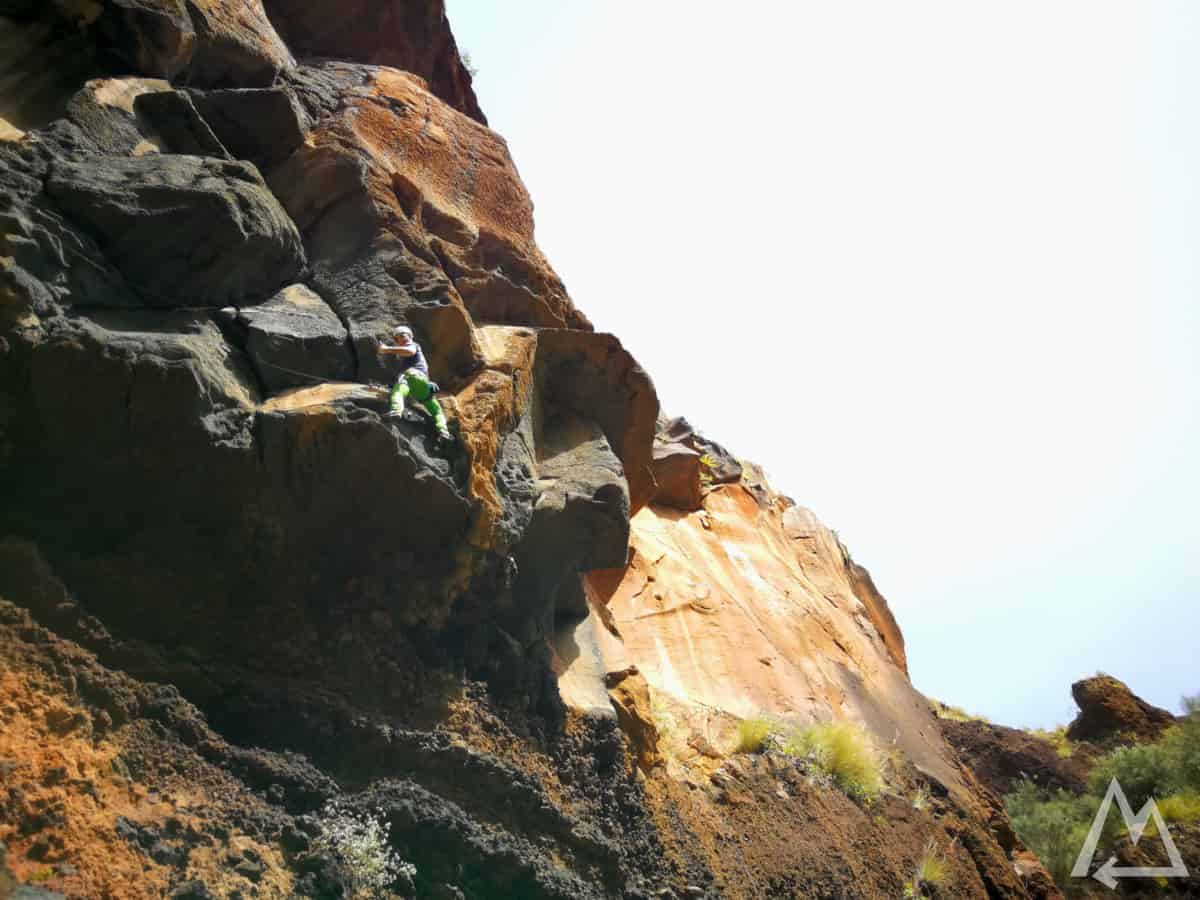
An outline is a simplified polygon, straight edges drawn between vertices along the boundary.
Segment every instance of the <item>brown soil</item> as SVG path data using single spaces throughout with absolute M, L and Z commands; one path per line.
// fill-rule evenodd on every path
M 938 718 L 938 724 L 946 738 L 984 784 L 998 795 L 1003 796 L 1013 791 L 1022 779 L 1028 778 L 1040 787 L 1051 790 L 1064 789 L 1079 794 L 1086 786 L 1087 766 L 1081 757 L 1061 758 L 1050 743 L 1021 730 L 979 721 L 962 721 Z
M 941 887 L 928 886 L 927 897 L 1030 897 L 997 845 L 947 797 L 931 797 L 921 810 L 912 805 L 920 778 L 901 777 L 890 794 L 864 808 L 835 788 L 810 777 L 789 757 L 772 753 L 760 755 L 735 755 L 717 770 L 711 782 L 680 782 L 661 773 L 647 782 L 647 792 L 671 862 L 682 882 L 731 898 L 860 898 L 901 896 L 923 854 L 932 846 L 948 863 L 948 876 Z

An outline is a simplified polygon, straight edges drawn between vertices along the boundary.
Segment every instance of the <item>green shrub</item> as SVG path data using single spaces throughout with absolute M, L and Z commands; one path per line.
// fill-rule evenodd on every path
M 1005 803 L 1015 831 L 1020 838 L 1040 859 L 1060 887 L 1065 886 L 1076 857 L 1085 840 L 1097 810 L 1097 798 L 1088 795 L 1076 796 L 1062 790 L 1051 793 L 1044 792 L 1031 782 L 1025 779 L 1015 792 L 1006 796 Z
M 738 728 L 738 741 L 734 752 L 743 753 L 756 753 L 760 752 L 767 738 L 777 727 L 774 722 L 764 717 L 752 717 L 740 721 Z
M 1189 792 L 1172 795 L 1157 801 L 1156 805 L 1164 820 L 1169 823 L 1176 823 L 1189 824 L 1200 821 L 1200 793 Z M 1152 838 L 1157 837 L 1157 826 L 1155 821 L 1152 817 L 1148 822 L 1145 834 Z
M 918 889 L 921 885 L 928 884 L 938 887 L 943 886 L 948 879 L 949 867 L 946 860 L 938 850 L 935 842 L 931 839 L 927 844 L 921 858 L 918 862 L 914 878 L 914 882 Z
M 1102 796 L 1112 780 L 1115 776 L 1134 810 L 1140 809 L 1149 798 L 1167 796 L 1175 788 L 1178 774 L 1174 766 L 1173 754 L 1169 752 L 1163 741 L 1151 744 L 1135 745 L 1119 748 L 1097 759 L 1089 775 L 1089 788 L 1094 795 Z
M 1136 813 L 1152 796 L 1166 821 L 1191 822 L 1200 821 L 1200 697 L 1184 698 L 1185 718 L 1165 731 L 1157 742 L 1119 748 L 1095 759 L 1089 774 L 1088 792 L 1079 798 L 1061 790 L 1050 795 L 1027 781 L 1004 799 L 1018 836 L 1037 854 L 1060 886 L 1066 889 L 1070 870 L 1111 781 L 1115 777 Z M 1104 825 L 1102 840 L 1111 843 L 1118 833 L 1119 816 L 1110 815 Z
M 882 793 L 884 786 L 880 756 L 867 734 L 860 728 L 845 722 L 818 724 L 794 730 L 785 741 L 784 750 L 788 754 L 805 760 L 820 773 L 828 777 L 842 790 L 850 796 L 869 804 Z
M 916 900 L 925 897 L 925 886 L 943 887 L 949 879 L 949 867 L 945 858 L 938 849 L 935 840 L 931 838 L 926 844 L 921 857 L 917 862 L 912 880 L 904 885 L 903 900 Z
M 1166 731 L 1160 740 L 1175 770 L 1175 787 L 1180 791 L 1200 791 L 1200 696 L 1183 698 L 1183 704 L 1186 714 L 1181 722 Z

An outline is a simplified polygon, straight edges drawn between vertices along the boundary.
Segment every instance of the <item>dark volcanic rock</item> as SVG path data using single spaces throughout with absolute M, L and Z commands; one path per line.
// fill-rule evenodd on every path
M 161 149 L 175 153 L 226 159 L 233 158 L 196 109 L 191 99 L 186 93 L 175 91 L 153 91 L 138 95 L 133 104 L 134 110 L 152 124 L 167 146 Z
M 304 265 L 304 254 L 294 225 L 268 190 L 253 165 L 190 157 L 150 155 L 136 158 L 92 157 L 85 163 L 61 162 L 53 164 L 46 189 L 59 206 L 94 235 L 104 252 L 153 307 L 216 306 L 261 299 L 298 276 Z
M 513 594 L 515 604 L 513 629 L 521 643 L 526 646 L 553 633 L 555 608 L 561 603 L 556 599 L 565 584 L 578 585 L 578 579 L 568 577 L 582 571 L 622 566 L 626 560 L 629 532 L 629 496 L 620 461 L 613 453 L 599 426 L 569 414 L 560 414 L 545 422 L 542 443 L 544 457 L 537 468 L 540 493 L 524 538 L 515 551 L 518 575 Z
M 651 457 L 655 419 L 660 408 L 651 378 L 614 335 L 567 329 L 544 329 L 538 333 L 538 360 L 539 379 L 550 403 L 598 423 L 603 430 L 613 451 L 621 461 L 629 488 L 631 511 L 635 512 L 649 501 L 654 491 Z
M 354 377 L 355 365 L 347 340 L 347 331 L 337 316 L 319 296 L 303 285 L 292 285 L 277 294 L 265 303 L 240 310 L 237 315 L 237 323 L 246 331 L 246 350 L 254 362 L 263 383 L 270 392 L 290 387 L 308 385 L 322 381 L 348 381 Z
M 1175 717 L 1168 711 L 1155 707 L 1133 694 L 1124 683 L 1113 677 L 1101 674 L 1094 677 L 1080 680 L 1073 684 L 1071 690 L 1080 712 L 1067 728 L 1067 737 L 1074 741 L 1088 741 L 1101 744 L 1113 741 L 1153 741 L 1166 728 L 1175 723 Z
M 22 16 L 39 16 L 44 24 L 79 31 L 97 53 L 120 60 L 123 69 L 164 78 L 181 78 L 195 85 L 225 85 L 254 86 L 270 84 L 277 74 L 294 64 L 291 56 L 263 13 L 260 0 L 244 0 L 234 3 L 217 0 L 101 0 L 85 3 L 42 3 L 15 11 Z
M 232 89 L 190 92 L 191 99 L 221 142 L 235 157 L 251 161 L 264 171 L 286 159 L 303 141 L 307 124 L 306 118 L 293 93 L 285 88 L 272 87 L 257 89 Z

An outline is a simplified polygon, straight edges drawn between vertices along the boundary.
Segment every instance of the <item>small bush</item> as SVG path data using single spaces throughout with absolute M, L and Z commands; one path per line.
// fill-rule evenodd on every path
M 870 804 L 885 789 L 881 762 L 878 752 L 865 732 L 848 722 L 817 724 L 793 731 L 784 743 L 784 751 L 795 757 L 804 759 L 820 773 L 828 777 L 842 790 L 850 796 Z
M 1102 796 L 1115 776 L 1131 805 L 1137 811 L 1152 797 L 1168 796 L 1176 785 L 1177 773 L 1172 755 L 1161 741 L 1153 744 L 1134 745 L 1119 748 L 1097 759 L 1089 775 L 1089 788 L 1094 795 Z
M 949 867 L 945 858 L 939 851 L 935 842 L 932 838 L 927 844 L 921 858 L 918 862 L 914 878 L 914 883 L 918 888 L 925 884 L 937 887 L 943 886 L 946 882 L 949 874 Z
M 1004 800 L 1015 831 L 1024 843 L 1037 855 L 1059 886 L 1065 886 L 1076 857 L 1085 840 L 1097 809 L 1097 799 L 1087 795 L 1079 797 L 1062 790 L 1052 793 L 1042 791 L 1027 779 Z
M 327 853 L 334 861 L 340 877 L 352 898 L 372 898 L 383 896 L 389 887 L 400 878 L 410 880 L 416 873 L 416 867 L 402 861 L 388 843 L 388 827 L 383 814 L 354 811 L 345 807 L 332 799 L 324 807 L 318 820 L 319 834 L 312 842 L 312 850 Z
M 1158 810 L 1166 822 L 1188 824 L 1200 821 L 1200 793 L 1189 792 L 1172 795 L 1161 800 L 1156 803 Z M 1152 817 L 1145 833 L 1152 837 L 1157 836 L 1157 825 Z
M 763 717 L 753 717 L 741 720 L 738 727 L 738 741 L 734 752 L 743 753 L 757 753 L 761 751 L 767 738 L 777 727 L 771 720 Z

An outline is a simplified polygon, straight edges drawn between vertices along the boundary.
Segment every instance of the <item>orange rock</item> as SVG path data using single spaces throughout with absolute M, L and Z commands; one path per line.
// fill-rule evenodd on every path
M 619 725 L 629 738 L 641 768 L 646 772 L 660 763 L 661 759 L 658 748 L 659 734 L 652 715 L 649 685 L 634 665 L 622 670 L 608 673 L 606 677 L 608 692 L 617 715 Z
M 881 747 L 896 743 L 916 764 L 966 799 L 971 793 L 941 735 L 930 726 L 927 704 L 907 680 L 898 630 L 891 634 L 882 597 L 863 593 L 863 576 L 852 568 L 838 539 L 809 513 L 768 492 L 758 498 L 743 484 L 719 486 L 706 495 L 703 512 L 690 514 L 652 504 L 632 519 L 632 562 L 618 580 L 611 572 L 588 574 L 592 595 L 607 607 L 622 638 L 624 655 L 643 673 L 651 689 L 684 707 L 743 717 L 762 715 L 799 721 L 851 719 L 867 727 Z
M 316 3 L 311 0 L 266 0 L 266 8 L 290 47 L 302 56 L 335 58 L 401 69 L 423 77 L 435 95 L 452 107 L 486 125 L 486 119 L 479 107 L 471 84 L 472 74 L 461 59 L 447 20 L 443 0 L 343 0 L 339 3 Z

